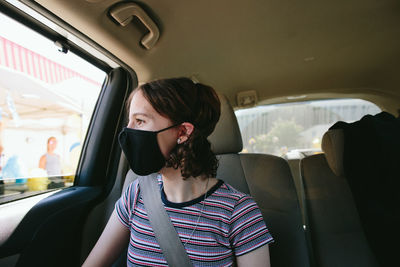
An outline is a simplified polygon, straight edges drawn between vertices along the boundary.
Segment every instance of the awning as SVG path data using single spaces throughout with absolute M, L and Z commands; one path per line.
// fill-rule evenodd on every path
M 99 83 L 75 71 L 49 59 L 20 45 L 0 36 L 0 65 L 26 74 L 47 83 L 53 84 L 58 83 L 71 78 L 76 77 L 80 78 L 97 86 L 102 86 Z
M 7 129 L 14 128 L 44 131 L 52 129 L 59 129 L 67 127 L 66 122 L 71 115 L 80 116 L 87 111 L 87 101 L 84 97 L 84 92 L 94 92 L 96 87 L 97 94 L 101 84 L 73 70 L 0 36 L 0 113 L 0 117 L 3 123 L 7 123 Z M 83 92 L 82 88 L 86 88 Z

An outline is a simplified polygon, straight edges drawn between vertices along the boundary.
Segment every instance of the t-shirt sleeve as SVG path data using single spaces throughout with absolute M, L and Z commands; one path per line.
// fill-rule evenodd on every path
M 115 205 L 116 215 L 117 213 L 118 218 L 122 224 L 129 228 L 130 226 L 130 218 L 132 209 L 135 202 L 135 198 L 137 187 L 137 180 L 136 180 L 130 184 L 125 191 L 118 200 Z
M 260 210 L 258 206 L 252 197 L 245 195 L 239 199 L 234 208 L 230 221 L 231 225 L 230 230 L 230 241 L 235 254 L 235 256 L 240 256 L 252 251 L 266 244 L 273 242 L 274 240 L 266 226 Z

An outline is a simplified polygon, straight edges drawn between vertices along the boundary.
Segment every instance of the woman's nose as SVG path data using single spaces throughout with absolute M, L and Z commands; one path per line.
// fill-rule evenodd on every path
M 133 121 L 130 120 L 128 123 L 127 128 L 134 128 L 134 124 Z

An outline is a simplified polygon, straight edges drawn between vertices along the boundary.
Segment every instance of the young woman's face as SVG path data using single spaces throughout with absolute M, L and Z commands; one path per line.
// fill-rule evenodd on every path
M 57 140 L 55 138 L 51 138 L 48 142 L 48 149 L 52 151 L 54 151 L 56 148 L 57 144 Z
M 173 125 L 172 121 L 166 117 L 160 115 L 152 106 L 143 95 L 142 91 L 138 89 L 133 96 L 130 104 L 128 128 L 147 131 L 158 131 L 165 128 L 169 127 Z M 178 137 L 178 126 L 164 131 L 157 134 L 157 140 L 161 151 L 165 158 L 169 157 L 170 152 L 176 145 Z

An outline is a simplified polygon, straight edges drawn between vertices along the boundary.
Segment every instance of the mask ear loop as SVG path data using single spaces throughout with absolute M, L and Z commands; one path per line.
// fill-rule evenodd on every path
M 153 132 L 157 134 L 159 133 L 175 127 L 180 125 L 182 122 L 180 123 L 178 123 L 169 127 L 162 129 L 158 131 Z M 179 137 L 177 140 L 177 144 L 181 144 L 182 142 L 181 138 Z M 195 127 L 194 124 L 193 126 Z
M 153 132 L 157 134 L 159 133 L 167 130 L 175 127 L 181 124 L 182 123 L 178 123 L 178 124 L 173 125 L 169 127 L 162 129 L 158 131 Z

